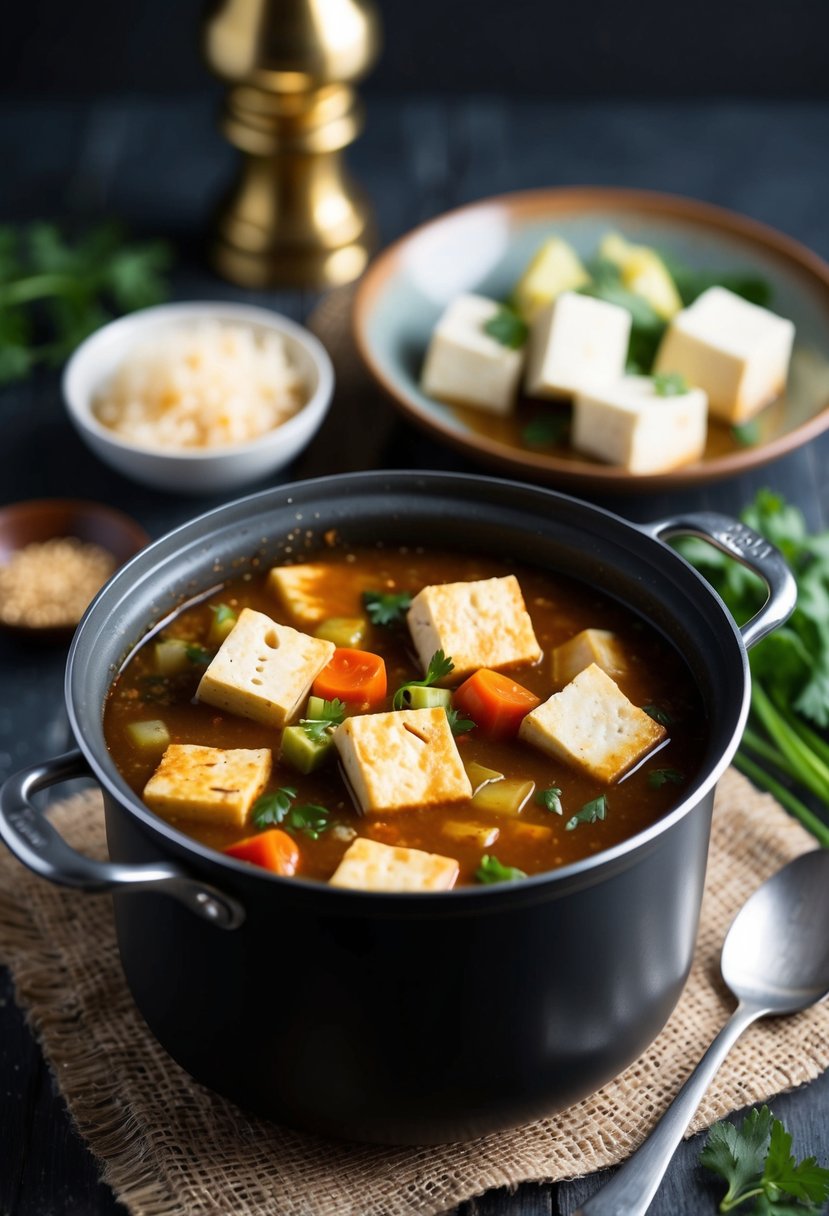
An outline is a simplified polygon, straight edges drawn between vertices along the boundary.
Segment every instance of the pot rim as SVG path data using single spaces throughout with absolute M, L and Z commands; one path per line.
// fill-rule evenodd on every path
M 722 600 L 706 580 L 682 556 L 649 531 L 607 509 L 559 491 L 488 475 L 420 470 L 368 470 L 290 482 L 248 495 L 204 512 L 161 536 L 120 568 L 90 604 L 72 640 L 67 659 L 64 686 L 67 713 L 74 738 L 102 790 L 155 835 L 211 867 L 219 867 L 238 877 L 350 905 L 392 902 L 398 910 L 407 904 L 424 913 L 451 905 L 458 913 L 468 901 L 502 902 L 504 898 L 553 893 L 562 888 L 586 885 L 625 865 L 633 855 L 651 849 L 679 821 L 694 810 L 713 789 L 735 753 L 749 712 L 750 676 L 746 650 L 740 631 Z M 662 561 L 676 562 L 686 576 L 690 573 L 719 612 L 719 622 L 730 634 L 743 670 L 743 695 L 731 736 L 715 763 L 704 770 L 674 808 L 637 834 L 588 858 L 511 883 L 461 887 L 445 892 L 430 892 L 428 901 L 419 893 L 361 891 L 334 887 L 301 876 L 283 877 L 246 864 L 198 842 L 151 811 L 129 787 L 110 759 L 103 760 L 83 732 L 74 701 L 72 686 L 78 654 L 86 628 L 116 590 L 120 591 L 163 550 L 183 539 L 209 535 L 214 525 L 243 510 L 253 518 L 260 505 L 291 505 L 294 496 L 357 482 L 362 486 L 396 483 L 399 490 L 419 483 L 426 488 L 466 485 L 471 492 L 491 492 L 494 484 L 503 492 L 535 495 L 541 504 L 567 503 L 610 525 L 629 531 L 643 546 L 658 546 Z

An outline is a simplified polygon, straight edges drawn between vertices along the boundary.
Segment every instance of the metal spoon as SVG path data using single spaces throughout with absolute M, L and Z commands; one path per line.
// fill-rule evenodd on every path
M 676 1149 L 711 1080 L 733 1044 L 749 1025 L 763 1016 L 799 1013 L 829 995 L 829 849 L 819 849 L 796 858 L 763 884 L 743 906 L 731 926 L 722 948 L 721 976 L 738 1000 L 738 1006 L 647 1139 L 605 1186 L 581 1206 L 574 1216 L 644 1216 L 659 1186 Z

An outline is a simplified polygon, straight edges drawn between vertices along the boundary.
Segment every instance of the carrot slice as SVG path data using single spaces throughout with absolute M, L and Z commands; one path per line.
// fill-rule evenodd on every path
M 494 736 L 505 737 L 515 734 L 526 714 L 540 704 L 540 698 L 507 676 L 489 669 L 480 669 L 459 686 L 453 697 L 453 706 L 470 717 L 483 732 Z
M 314 681 L 312 693 L 329 701 L 337 698 L 349 704 L 372 708 L 385 699 L 387 688 L 387 680 L 385 664 L 383 658 L 371 652 L 342 647 L 336 649 L 331 660 Z
M 227 855 L 257 865 L 284 876 L 291 876 L 295 874 L 299 860 L 299 850 L 294 840 L 286 833 L 278 829 L 270 829 L 261 833 L 237 842 L 223 850 Z

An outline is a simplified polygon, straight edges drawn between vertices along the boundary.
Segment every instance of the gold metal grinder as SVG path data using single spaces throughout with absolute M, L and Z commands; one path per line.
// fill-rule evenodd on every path
M 219 210 L 210 256 L 220 275 L 251 289 L 277 285 L 319 288 L 351 281 L 362 273 L 374 244 L 374 227 L 370 205 L 344 169 L 343 151 L 356 138 L 363 126 L 363 108 L 353 86 L 375 62 L 380 46 L 380 22 L 373 0 L 217 0 L 208 7 L 203 26 L 204 54 L 211 69 L 229 86 L 221 123 L 224 135 L 243 154 L 240 176 Z

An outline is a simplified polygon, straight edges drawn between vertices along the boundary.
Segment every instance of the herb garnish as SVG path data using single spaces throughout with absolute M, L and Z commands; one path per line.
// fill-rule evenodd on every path
M 733 426 L 731 429 L 731 434 L 733 438 L 740 446 L 749 447 L 756 445 L 761 440 L 761 435 L 759 422 L 755 419 L 745 423 Z
M 445 712 L 448 720 L 451 732 L 455 736 L 461 735 L 475 729 L 477 724 L 472 720 L 465 717 L 461 717 L 461 711 L 454 708 L 446 708 Z
M 529 336 L 529 328 L 526 322 L 515 312 L 503 304 L 498 310 L 483 326 L 484 331 L 504 346 L 516 350 L 524 346 Z
M 412 598 L 411 594 L 406 591 L 399 593 L 386 593 L 375 591 L 365 591 L 361 599 L 372 624 L 384 626 L 396 625 L 401 622 L 403 613 L 411 606 Z
M 214 623 L 218 626 L 223 625 L 229 621 L 237 621 L 237 615 L 233 608 L 223 602 L 216 605 L 212 605 L 211 610 L 214 615 Z
M 475 873 L 475 877 L 478 882 L 484 884 L 492 884 L 523 879 L 527 877 L 525 872 L 517 868 L 504 865 L 493 855 L 484 853 L 478 868 Z
M 570 424 L 569 419 L 563 414 L 550 413 L 537 415 L 521 430 L 521 440 L 527 446 L 533 448 L 541 448 L 554 446 L 566 439 Z
M 256 827 L 262 829 L 277 825 L 303 832 L 315 841 L 329 826 L 329 812 L 326 808 L 316 804 L 293 804 L 298 792 L 295 787 L 282 787 L 272 792 L 261 795 L 253 805 L 251 818 Z
M 565 825 L 565 830 L 572 831 L 581 824 L 592 824 L 596 822 L 605 820 L 608 806 L 606 795 L 602 794 L 582 806 L 579 811 L 568 820 Z
M 664 397 L 669 397 L 683 395 L 690 391 L 690 387 L 685 377 L 680 373 L 658 373 L 653 376 L 654 391 L 657 396 Z
M 433 685 L 452 671 L 454 667 L 453 661 L 445 656 L 443 650 L 438 650 L 431 657 L 427 670 L 426 676 L 421 680 L 408 681 L 395 692 L 392 704 L 395 711 L 405 708 L 405 696 L 406 690 L 415 687 L 428 687 Z
M 683 784 L 685 780 L 685 775 L 678 770 L 671 768 L 663 768 L 650 771 L 647 778 L 649 787 L 657 789 L 668 783 L 677 784 Z
M 88 334 L 117 314 L 158 303 L 168 295 L 163 277 L 171 259 L 167 247 L 159 243 L 125 244 L 123 234 L 115 227 L 98 227 L 70 244 L 53 224 L 35 223 L 20 231 L 10 226 L 0 227 L 0 384 L 25 378 L 37 364 L 59 365 Z M 42 342 L 38 333 L 41 317 L 46 324 Z
M 319 718 L 300 719 L 299 725 L 310 739 L 316 743 L 322 742 L 326 735 L 333 732 L 333 729 L 344 721 L 347 710 L 345 703 L 337 698 L 330 700 L 323 700 Z
M 212 652 L 199 644 L 195 643 L 188 643 L 185 649 L 185 653 L 189 662 L 196 666 L 207 666 L 213 657 Z
M 791 1155 L 792 1137 L 766 1106 L 749 1112 L 739 1127 L 729 1122 L 719 1122 L 712 1127 L 700 1157 L 701 1164 L 723 1178 L 729 1186 L 719 1206 L 720 1213 L 726 1213 L 753 1199 L 758 1201 L 752 1210 L 758 1216 L 806 1216 L 818 1213 L 829 1196 L 829 1170 L 818 1165 L 814 1157 L 808 1157 L 799 1162 Z
M 286 819 L 287 826 L 304 833 L 315 841 L 329 826 L 329 809 L 317 804 L 303 804 L 291 806 Z
M 537 792 L 536 796 L 536 800 L 539 804 L 544 806 L 547 811 L 559 815 L 563 815 L 563 809 L 561 801 L 561 789 L 555 786 L 551 786 L 546 789 Z
M 651 718 L 666 728 L 672 724 L 672 718 L 666 711 L 655 705 L 651 704 L 642 707 L 644 712 L 648 714 Z

